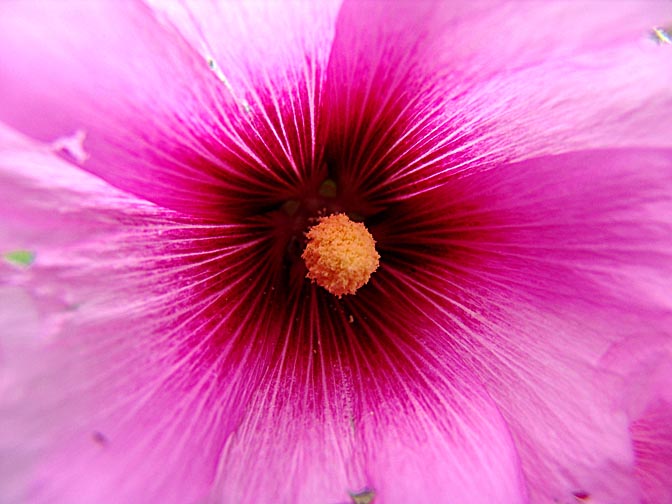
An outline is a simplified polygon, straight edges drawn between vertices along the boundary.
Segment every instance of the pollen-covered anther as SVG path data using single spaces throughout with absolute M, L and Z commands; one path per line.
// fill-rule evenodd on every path
M 339 298 L 344 294 L 354 294 L 357 290 L 368 282 L 371 275 L 378 268 L 380 257 L 375 248 L 375 240 L 363 223 L 352 222 L 345 214 L 336 214 L 320 218 L 318 224 L 310 228 L 307 234 L 308 242 L 302 256 L 308 269 L 307 277 Z

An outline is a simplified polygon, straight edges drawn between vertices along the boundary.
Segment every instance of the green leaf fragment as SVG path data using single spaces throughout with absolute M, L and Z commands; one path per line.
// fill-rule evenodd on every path
M 366 490 L 356 493 L 350 493 L 350 497 L 352 498 L 353 504 L 372 504 L 375 496 L 375 491 L 371 490 L 366 489 Z
M 14 250 L 3 254 L 4 259 L 11 264 L 24 267 L 29 266 L 34 262 L 36 254 L 32 251 L 26 250 Z

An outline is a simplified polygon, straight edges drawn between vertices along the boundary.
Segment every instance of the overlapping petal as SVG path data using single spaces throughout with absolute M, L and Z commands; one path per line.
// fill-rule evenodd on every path
M 319 85 L 331 52 L 336 20 L 341 0 L 317 1 L 290 1 L 281 3 L 248 1 L 240 2 L 217 0 L 206 2 L 191 0 L 177 2 L 172 0 L 145 0 L 160 20 L 173 26 L 205 60 L 211 61 L 210 66 L 230 90 L 240 97 L 253 96 L 262 88 L 275 86 L 275 91 L 284 91 L 275 97 L 282 101 L 300 98 L 294 94 L 297 84 L 310 82 Z M 316 96 L 311 96 L 313 103 L 307 104 L 314 107 Z M 311 88 L 302 90 L 311 93 Z
M 672 469 L 672 349 L 670 335 L 657 333 L 654 328 L 647 324 L 640 327 L 640 332 L 612 347 L 602 360 L 603 364 L 618 373 L 622 378 L 620 402 L 628 416 L 635 457 L 635 470 L 642 492 L 641 502 L 645 504 L 666 503 L 672 499 L 670 480 Z M 672 321 L 668 318 L 665 323 L 669 326 Z
M 279 47 L 260 40 L 241 26 L 231 7 L 221 6 L 221 16 L 239 29 L 236 44 L 226 43 L 223 48 L 252 49 L 239 43 L 241 36 L 256 42 L 269 51 L 257 56 L 272 69 L 285 68 L 286 74 L 270 74 L 238 53 L 225 59 L 220 50 L 209 56 L 193 45 L 165 17 L 138 2 L 4 2 L 0 12 L 0 43 L 3 65 L 0 75 L 0 119 L 39 140 L 63 143 L 63 139 L 79 134 L 75 158 L 82 167 L 121 188 L 169 208 L 212 217 L 213 207 L 221 214 L 227 209 L 237 215 L 252 203 L 264 202 L 271 195 L 291 193 L 315 154 L 315 103 L 320 84 L 319 70 L 329 46 L 328 33 L 319 32 L 295 48 L 293 59 L 272 52 Z M 277 14 L 251 5 L 250 17 L 259 26 L 265 26 L 263 19 L 277 19 Z M 305 34 L 306 13 L 297 23 L 278 28 L 282 33 Z M 252 96 L 253 84 L 269 84 L 270 96 Z M 293 110 L 294 128 L 283 129 L 288 120 Z M 233 202 L 223 195 L 240 194 L 240 201 Z M 245 87 L 235 86 L 241 80 L 247 79 Z M 72 149 L 64 152 L 72 159 Z
M 355 328 L 348 335 L 327 329 L 325 325 L 316 337 L 316 352 L 286 344 L 284 359 L 269 372 L 267 383 L 258 390 L 254 404 L 225 449 L 211 502 L 317 502 L 340 503 L 352 502 L 351 495 L 368 496 L 375 502 L 468 502 L 476 504 L 500 501 L 510 503 L 527 502 L 527 492 L 516 451 L 507 428 L 497 409 L 476 379 L 453 359 L 442 360 L 423 353 L 407 355 L 392 347 L 386 334 L 371 335 L 373 349 L 367 350 L 366 345 L 348 350 L 353 338 L 363 338 L 362 331 Z M 340 359 L 333 362 L 327 349 L 340 348 Z M 374 325 L 373 330 L 388 331 L 393 329 Z M 367 321 L 356 320 L 353 325 L 365 325 Z
M 672 103 L 669 90 L 672 79 L 669 45 L 655 43 L 652 29 L 672 23 L 672 8 L 667 1 L 621 1 L 607 7 L 603 2 L 457 2 L 395 2 L 390 6 L 382 2 L 345 2 L 340 14 L 328 75 L 324 109 L 332 130 L 328 151 L 342 162 L 343 178 L 362 187 L 378 197 L 399 198 L 443 184 L 449 173 L 479 166 L 583 149 L 634 146 L 669 147 L 671 138 L 664 126 Z
M 634 458 L 628 437 L 628 418 L 618 399 L 622 391 L 616 374 L 600 364 L 602 355 L 615 343 L 641 333 L 643 327 L 670 340 L 669 323 L 672 304 L 668 287 L 672 272 L 672 203 L 668 189 L 672 180 L 672 151 L 643 149 L 576 152 L 455 175 L 442 189 L 401 205 L 383 220 L 389 225 L 376 230 L 382 253 L 418 311 L 427 314 L 436 324 L 427 344 L 459 354 L 483 381 L 511 426 L 535 501 L 573 502 L 576 496 L 589 495 L 596 502 L 637 502 L 638 492 L 633 470 Z
M 273 173 L 281 173 L 295 184 L 289 192 L 276 185 L 275 192 L 289 198 L 302 194 L 315 178 L 322 178 L 324 170 L 322 163 L 325 139 L 320 127 L 323 113 L 322 106 L 327 67 L 332 49 L 336 20 L 341 0 L 315 1 L 258 2 L 254 1 L 232 2 L 225 0 L 175 2 L 171 0 L 147 0 L 155 15 L 180 33 L 210 66 L 220 83 L 241 107 L 246 124 L 238 132 L 247 148 L 258 156 L 256 162 Z M 251 167 L 252 172 L 259 171 L 258 167 Z M 265 203 L 277 204 L 277 200 Z
M 3 309 L 2 362 L 2 406 L 0 444 L 3 461 L 17 461 L 2 469 L 3 500 L 21 502 L 191 502 L 208 493 L 224 442 L 233 430 L 250 393 L 255 390 L 255 378 L 265 367 L 264 354 L 215 342 L 224 333 L 231 341 L 244 336 L 234 330 L 245 317 L 235 312 L 242 298 L 235 295 L 243 279 L 236 256 L 255 257 L 249 250 L 257 243 L 230 226 L 206 224 L 157 207 L 118 190 L 56 157 L 47 146 L 31 142 L 2 129 L 0 160 L 3 214 L 3 255 L 22 249 L 34 255 L 31 264 L 14 264 L 4 259 L 0 273 L 4 307 L 14 307 L 32 322 L 8 334 L 18 315 Z M 217 314 L 211 312 L 219 302 Z

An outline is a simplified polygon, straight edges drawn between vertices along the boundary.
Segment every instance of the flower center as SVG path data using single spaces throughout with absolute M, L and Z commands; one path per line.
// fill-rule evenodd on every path
M 380 257 L 375 248 L 375 240 L 364 224 L 351 221 L 345 214 L 340 213 L 320 218 L 318 224 L 311 227 L 306 235 L 308 242 L 302 256 L 308 270 L 307 277 L 339 298 L 344 294 L 353 294 L 361 287 L 367 283 L 371 275 L 378 268 Z

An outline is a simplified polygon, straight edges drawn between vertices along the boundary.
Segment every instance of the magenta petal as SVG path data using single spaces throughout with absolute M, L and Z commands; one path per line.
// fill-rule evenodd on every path
M 672 105 L 669 83 L 672 77 L 668 44 L 656 44 L 652 28 L 672 23 L 672 8 L 667 1 L 615 1 L 607 8 L 604 2 L 393 2 L 345 2 L 339 17 L 326 86 L 325 104 L 332 134 L 345 140 L 334 148 L 334 156 L 345 158 L 342 171 L 354 171 L 351 182 L 385 189 L 408 196 L 411 183 L 417 192 L 444 183 L 447 174 L 492 162 L 511 161 L 590 148 L 671 146 L 672 137 L 662 125 L 667 123 Z M 357 86 L 343 86 L 343 82 L 358 82 Z M 357 143 L 347 141 L 354 133 Z
M 390 352 L 387 356 L 384 349 L 374 360 L 348 363 L 350 355 L 343 355 L 344 368 L 338 370 L 324 369 L 321 383 L 296 385 L 291 369 L 273 368 L 270 382 L 259 391 L 258 398 L 224 451 L 218 479 L 210 502 L 255 503 L 259 502 L 336 503 L 352 502 L 349 495 L 376 496 L 373 502 L 394 503 L 420 502 L 489 504 L 494 502 L 527 503 L 527 493 L 516 453 L 507 428 L 496 408 L 477 381 L 470 377 L 465 369 L 458 369 L 425 355 L 422 362 Z M 371 375 L 377 385 L 366 388 L 360 381 L 362 376 L 349 376 L 348 368 L 356 365 L 373 367 Z M 380 360 L 390 360 L 395 367 L 392 373 Z M 295 364 L 303 359 L 289 355 L 287 359 Z M 329 334 L 319 334 L 317 339 L 323 341 Z M 305 393 L 316 386 L 315 396 Z
M 219 309 L 216 319 L 208 314 L 209 305 L 220 296 L 231 295 L 236 287 L 229 274 L 239 263 L 236 257 L 251 255 L 244 245 L 231 246 L 239 239 L 230 226 L 209 225 L 163 210 L 120 191 L 56 157 L 47 146 L 36 144 L 1 129 L 0 137 L 1 236 L 12 238 L 2 242 L 0 276 L 2 303 L 0 395 L 0 451 L 3 460 L 0 487 L 17 496 L 17 502 L 120 503 L 154 502 L 191 503 L 208 493 L 224 443 L 239 420 L 247 395 L 255 389 L 255 374 L 266 367 L 263 354 L 256 353 L 251 363 L 249 350 L 228 350 L 222 344 L 212 351 L 215 331 L 236 337 L 227 313 Z M 18 249 L 35 255 L 32 262 L 20 265 L 6 258 Z M 218 267 L 215 276 L 209 268 L 215 258 L 228 257 L 227 267 Z M 193 244 L 210 243 L 210 249 L 200 252 Z
M 222 194 L 240 194 L 242 202 L 230 205 L 231 212 L 270 193 L 287 192 L 299 176 L 296 166 L 284 165 L 288 152 L 283 151 L 284 139 L 267 134 L 269 117 L 256 117 L 256 109 L 230 88 L 214 70 L 212 61 L 182 38 L 175 28 L 157 18 L 154 12 L 138 3 L 103 0 L 99 2 L 4 2 L 0 8 L 0 119 L 36 139 L 55 143 L 63 155 L 118 187 L 169 208 L 212 217 L 213 207 L 221 214 L 225 211 Z
M 473 84 L 463 97 L 457 98 L 444 109 L 444 119 L 463 131 L 475 152 L 479 152 L 484 160 L 519 160 L 538 156 L 585 149 L 637 147 L 671 147 L 672 139 L 659 125 L 666 121 L 665 117 L 672 108 L 672 100 L 667 83 L 672 80 L 672 67 L 669 63 L 669 49 L 646 39 L 651 34 L 642 27 L 640 34 L 627 43 L 593 51 L 588 48 L 572 57 L 545 60 L 536 65 L 497 75 Z M 470 124 L 463 121 L 461 110 L 467 107 L 471 110 Z M 608 25 L 599 30 L 611 30 Z M 672 20 L 671 14 L 664 20 Z
M 215 0 L 208 2 L 197 0 L 176 1 L 172 0 L 145 0 L 156 14 L 171 23 L 204 58 L 210 61 L 214 72 L 234 93 L 242 97 L 252 93 L 252 98 L 263 87 L 271 85 L 288 92 L 294 91 L 285 86 L 315 79 L 319 85 L 331 50 L 335 27 L 336 17 L 341 0 L 322 0 L 318 2 L 297 0 L 278 2 L 230 2 L 226 0 Z M 279 102 L 286 100 L 284 96 L 276 95 Z
M 672 277 L 672 150 L 630 150 L 582 152 L 548 157 L 453 176 L 444 188 L 403 204 L 384 220 L 395 223 L 377 231 L 384 258 L 385 244 L 405 244 L 406 253 L 415 256 L 418 263 L 392 265 L 413 304 L 433 303 L 432 317 L 436 322 L 435 344 L 465 356 L 502 411 L 513 432 L 534 501 L 572 502 L 575 495 L 589 495 L 597 502 L 637 502 L 638 489 L 632 466 L 635 462 L 628 436 L 628 417 L 619 404 L 620 382 L 599 362 L 610 346 L 645 329 L 670 338 L 672 299 L 669 288 Z M 407 229 L 408 235 L 399 235 L 397 229 Z
M 606 7 L 602 0 L 584 0 L 580 2 L 519 2 L 508 0 L 499 0 L 484 2 L 444 2 L 440 0 L 422 3 L 425 8 L 413 8 L 414 3 L 408 0 L 395 3 L 398 9 L 384 9 L 372 1 L 368 7 L 370 24 L 381 17 L 389 22 L 376 24 L 370 31 L 381 33 L 389 30 L 390 22 L 417 26 L 417 32 L 399 31 L 394 34 L 401 54 L 414 50 L 416 56 L 434 56 L 413 61 L 428 75 L 437 74 L 448 76 L 453 73 L 454 83 L 462 88 L 471 82 L 488 79 L 494 75 L 507 73 L 542 64 L 547 61 L 559 61 L 589 52 L 598 52 L 647 41 L 654 42 L 652 28 L 666 25 L 672 15 L 672 9 L 666 0 L 623 0 Z M 351 16 L 352 23 L 364 24 L 366 16 Z M 346 2 L 353 14 L 357 12 L 357 1 Z
M 331 52 L 339 0 L 263 2 L 232 2 L 225 0 L 176 2 L 171 0 L 147 0 L 154 14 L 180 34 L 208 65 L 219 87 L 236 107 L 222 107 L 220 103 L 204 104 L 206 114 L 216 110 L 225 114 L 219 121 L 235 127 L 233 145 L 225 145 L 234 155 L 216 146 L 211 150 L 216 161 L 223 158 L 241 178 L 235 191 L 218 191 L 221 201 L 228 202 L 235 211 L 271 194 L 284 196 L 284 200 L 270 199 L 261 202 L 261 206 L 281 206 L 285 199 L 296 199 L 312 184 L 322 182 L 324 166 L 323 152 L 326 140 L 322 128 L 322 107 L 327 65 Z M 229 200 L 238 192 L 242 197 L 232 205 Z M 221 136 L 218 125 L 210 135 Z M 207 163 L 198 167 L 208 170 Z

